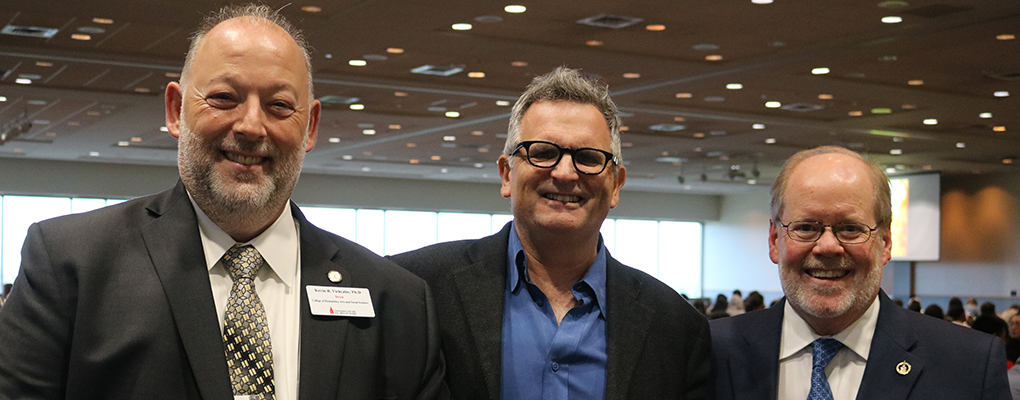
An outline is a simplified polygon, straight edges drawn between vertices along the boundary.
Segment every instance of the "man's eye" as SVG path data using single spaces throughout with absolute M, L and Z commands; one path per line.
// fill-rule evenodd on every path
M 813 232 L 818 230 L 818 227 L 814 224 L 798 224 L 791 226 L 791 229 L 802 232 Z
M 859 233 L 863 230 L 862 229 L 859 225 L 854 224 L 851 224 L 847 225 L 842 225 L 838 227 L 841 232 L 854 234 Z
M 556 149 L 546 148 L 533 148 L 529 153 L 529 157 L 540 160 L 545 160 L 556 159 L 558 151 Z

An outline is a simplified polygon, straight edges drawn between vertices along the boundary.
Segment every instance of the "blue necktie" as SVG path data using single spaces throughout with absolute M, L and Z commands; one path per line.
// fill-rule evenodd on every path
M 825 372 L 826 367 L 843 346 L 840 342 L 834 339 L 824 338 L 819 338 L 812 343 L 813 351 L 812 350 L 813 364 L 811 379 L 811 385 L 807 400 L 833 400 L 833 396 Z

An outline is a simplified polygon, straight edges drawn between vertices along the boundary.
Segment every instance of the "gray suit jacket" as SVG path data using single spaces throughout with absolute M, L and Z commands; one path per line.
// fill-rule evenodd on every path
M 672 289 L 647 274 L 628 267 L 609 257 L 607 261 L 607 350 L 608 354 L 606 399 L 707 399 L 710 393 L 710 340 L 707 321 Z M 443 350 L 447 360 L 447 381 L 454 399 L 499 399 L 501 387 L 502 323 L 507 265 L 507 251 L 510 228 L 509 222 L 499 233 L 482 239 L 439 244 L 391 257 L 393 261 L 424 278 L 433 290 L 439 315 Z
M 878 321 L 857 399 L 976 400 L 1011 400 L 1006 377 L 1006 362 L 1004 346 L 999 338 L 907 310 L 894 304 L 884 292 L 880 292 L 880 305 Z M 769 309 L 711 321 L 714 352 L 713 374 L 715 379 L 717 400 L 765 400 L 777 398 L 780 341 L 785 299 Z M 903 361 L 908 362 L 912 369 L 905 376 L 897 373 L 896 366 Z
M 0 312 L 0 399 L 231 399 L 231 392 L 223 345 L 195 213 L 181 182 L 172 190 L 91 212 L 48 220 L 31 226 L 24 247 L 21 271 L 7 305 Z M 430 292 L 422 280 L 349 241 L 316 228 L 292 205 L 300 230 L 301 272 L 300 399 L 355 398 L 429 399 L 447 395 L 436 320 Z M 305 285 L 344 286 L 370 289 L 376 318 L 346 318 L 311 316 Z M 339 271 L 344 278 L 338 285 L 327 280 L 329 270 Z

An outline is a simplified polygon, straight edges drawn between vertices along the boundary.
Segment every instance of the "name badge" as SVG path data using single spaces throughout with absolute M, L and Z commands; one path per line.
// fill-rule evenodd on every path
M 369 289 L 365 288 L 318 286 L 307 285 L 306 288 L 311 314 L 321 316 L 354 317 L 362 317 L 371 318 L 375 316 L 374 309 L 370 295 Z

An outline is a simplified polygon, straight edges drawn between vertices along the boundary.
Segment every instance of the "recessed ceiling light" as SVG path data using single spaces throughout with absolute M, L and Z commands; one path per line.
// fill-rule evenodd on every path
M 619 130 L 624 132 L 629 131 L 629 127 L 627 126 L 620 126 Z
M 359 103 L 354 103 L 356 104 L 352 104 L 348 107 L 352 110 L 362 110 L 366 107 L 364 105 Z
M 363 132 L 364 135 L 375 135 L 376 133 L 377 132 L 373 129 L 364 129 Z
M 912 104 L 904 104 L 900 106 L 903 109 L 908 109 L 906 110 L 912 109 L 916 109 L 917 107 L 916 105 Z
M 138 87 L 134 88 L 134 91 L 138 93 L 149 93 L 152 91 L 148 88 L 144 87 Z
M 8 99 L 4 96 L 0 96 L 0 102 L 6 102 L 7 100 Z
M 444 173 L 444 174 L 449 172 L 449 169 L 447 168 L 443 168 L 439 171 L 442 173 Z
M 329 143 L 340 143 L 341 139 L 337 137 L 331 137 L 328 139 Z
M 317 13 L 322 11 L 321 7 L 316 6 L 312 5 L 309 5 L 301 7 L 301 10 L 306 12 L 313 13 Z
M 776 101 L 770 101 L 765 103 L 765 107 L 768 108 L 779 108 L 783 105 L 780 102 Z
M 118 141 L 117 145 L 121 147 L 126 147 L 130 145 L 130 142 L 126 141 Z
M 166 72 L 165 75 L 166 77 L 173 78 L 180 78 L 181 74 L 178 72 Z
M 387 54 L 388 53 L 395 54 L 400 54 L 404 53 L 404 49 L 402 48 L 390 47 L 386 49 Z
M 897 172 L 895 168 L 889 167 L 890 168 L 886 168 L 885 172 L 888 174 L 891 174 Z
M 1001 97 L 999 98 L 1005 97 L 1009 97 L 1009 92 L 1007 91 L 997 91 L 992 94 L 996 97 Z
M 434 161 L 438 161 L 441 160 L 441 156 L 437 155 L 434 155 L 429 158 Z
M 353 158 L 353 156 L 351 155 L 343 155 L 342 158 L 344 160 L 352 160 Z
M 923 124 L 928 125 L 937 125 L 938 123 L 937 119 L 924 119 L 923 122 Z
M 727 84 L 726 85 L 726 89 L 733 90 L 738 90 L 743 88 L 741 83 L 729 83 Z
M 412 143 L 408 142 L 410 143 L 406 143 L 406 147 L 410 148 L 414 148 L 417 147 L 416 143 Z
M 510 104 L 510 102 L 505 100 L 497 100 L 496 103 L 497 106 L 509 106 Z
M 963 142 L 958 142 L 957 144 L 956 142 L 956 147 L 961 149 L 966 147 L 965 143 Z
M 408 94 L 407 92 L 403 92 L 397 91 L 399 92 L 394 92 L 394 96 L 399 97 L 404 97 L 408 96 Z
M 483 131 L 477 130 L 476 131 L 472 131 L 471 135 L 472 134 L 474 136 L 481 136 L 485 133 Z
M 97 17 L 92 19 L 92 22 L 100 24 L 112 24 L 114 21 L 112 19 L 106 18 L 101 18 Z
M 589 40 L 585 42 L 586 45 L 591 46 L 599 46 L 603 45 L 603 42 L 598 40 Z
M 881 18 L 881 22 L 888 24 L 894 24 L 902 22 L 902 17 L 896 16 L 887 16 Z
M 99 152 L 93 151 L 89 153 L 89 156 L 96 157 L 97 157 L 101 154 Z
M 331 59 L 333 58 L 333 54 L 329 53 L 327 53 L 323 56 L 327 59 Z
M 891 62 L 896 61 L 898 60 L 898 56 L 894 55 L 886 55 L 878 58 L 880 61 Z
M 646 26 L 646 30 L 651 31 L 664 31 L 666 28 L 666 26 L 661 24 L 652 24 Z
M 528 65 L 528 63 L 524 61 L 513 61 L 511 64 L 512 66 L 517 67 L 524 67 Z
M 815 75 L 819 75 L 828 74 L 830 71 L 830 69 L 826 67 L 820 67 L 816 68 L 812 68 L 811 73 Z
M 453 142 L 451 141 L 456 141 L 456 137 L 451 135 L 449 136 L 444 136 L 443 139 L 444 141 Z
M 988 112 L 984 112 L 986 113 L 981 113 L 979 114 L 979 118 L 988 119 L 986 118 L 991 118 L 993 117 L 992 113 Z
M 718 61 L 723 59 L 723 56 L 721 55 L 708 55 L 704 58 L 708 61 Z
M 456 23 L 450 27 L 454 30 L 460 31 L 464 31 L 472 29 L 472 25 L 467 23 Z
M 91 36 L 87 34 L 83 34 L 77 33 L 79 34 L 72 34 L 71 37 L 72 39 L 82 41 L 86 41 L 91 40 Z
M 711 51 L 718 50 L 719 46 L 715 44 L 709 43 L 700 43 L 702 44 L 697 44 L 691 47 L 695 50 L 702 51 Z
M 457 111 L 447 111 L 445 114 L 446 117 L 451 118 L 458 118 L 460 115 L 461 114 Z
M 907 85 L 916 86 L 924 85 L 924 81 L 919 79 L 915 79 L 917 80 L 909 80 Z
M 508 5 L 504 7 L 505 12 L 510 13 L 523 13 L 526 11 L 526 7 L 522 5 Z
M 16 78 L 15 83 L 20 84 L 27 85 L 32 83 L 32 80 L 27 78 Z
M 1015 39 L 1015 35 L 1013 34 L 1001 34 L 996 36 L 996 39 L 1001 40 L 1011 40 Z
M 1004 126 L 994 126 L 993 129 L 993 131 L 998 132 L 1004 132 L 1006 131 L 1006 127 Z
M 354 66 L 358 66 L 358 67 L 367 65 L 367 61 L 363 60 L 355 59 L 353 60 L 349 60 L 349 65 Z
M 162 132 L 167 132 L 169 131 L 167 127 L 166 126 L 162 126 L 158 129 Z
M 898 143 L 900 143 L 904 141 L 905 140 L 901 137 L 893 137 L 893 142 Z
M 478 152 L 483 153 L 487 153 L 489 152 L 489 148 L 487 147 L 479 147 L 478 150 Z
M 398 130 L 402 128 L 401 125 L 397 124 L 389 124 L 388 127 L 388 129 L 394 130 Z
M 482 163 L 475 163 L 474 166 L 476 168 L 484 168 L 484 164 Z
M 635 73 L 631 72 L 629 73 L 624 73 L 623 76 L 624 78 L 629 79 L 633 79 L 640 78 L 640 73 Z
M 684 117 L 676 116 L 678 117 L 674 117 L 674 121 L 677 122 L 683 122 L 685 121 L 685 117 Z
M 900 155 L 902 154 L 902 150 L 900 149 L 891 149 L 890 152 L 891 155 Z
M 1011 164 L 1013 163 L 1013 159 L 1011 158 L 1003 158 L 1002 161 L 1003 164 Z
M 833 95 L 829 94 L 819 94 L 818 97 L 818 99 L 826 100 L 830 100 L 833 99 Z
M 750 1 L 754 4 L 769 4 L 773 3 L 773 0 L 752 0 Z
M 871 110 L 872 114 L 891 114 L 892 110 L 889 108 L 874 108 Z
M 693 96 L 693 94 L 692 93 L 688 93 L 684 92 L 686 93 L 678 93 L 674 96 L 677 98 L 692 98 Z
M 37 66 L 42 67 L 51 67 L 53 66 L 52 62 L 38 61 L 34 64 Z
M 851 111 L 847 113 L 849 114 L 847 115 L 855 117 L 862 116 L 864 112 L 860 111 Z
M 411 164 L 419 164 L 420 161 L 417 159 L 410 159 L 409 162 Z
M 765 138 L 765 143 L 768 144 L 774 144 L 776 143 L 776 139 L 774 138 L 767 138 L 766 140 Z
M 695 138 L 703 138 L 705 137 L 705 133 L 700 132 L 696 132 L 695 134 L 694 132 L 692 136 Z
M 756 130 L 761 130 L 766 128 L 765 124 L 754 124 L 753 123 L 752 128 Z
M 470 78 L 483 78 L 485 77 L 485 73 L 480 71 L 476 71 L 472 72 L 468 72 L 467 76 Z
M 362 167 L 361 170 L 363 172 L 370 172 L 371 170 L 371 168 L 366 166 L 367 167 Z

